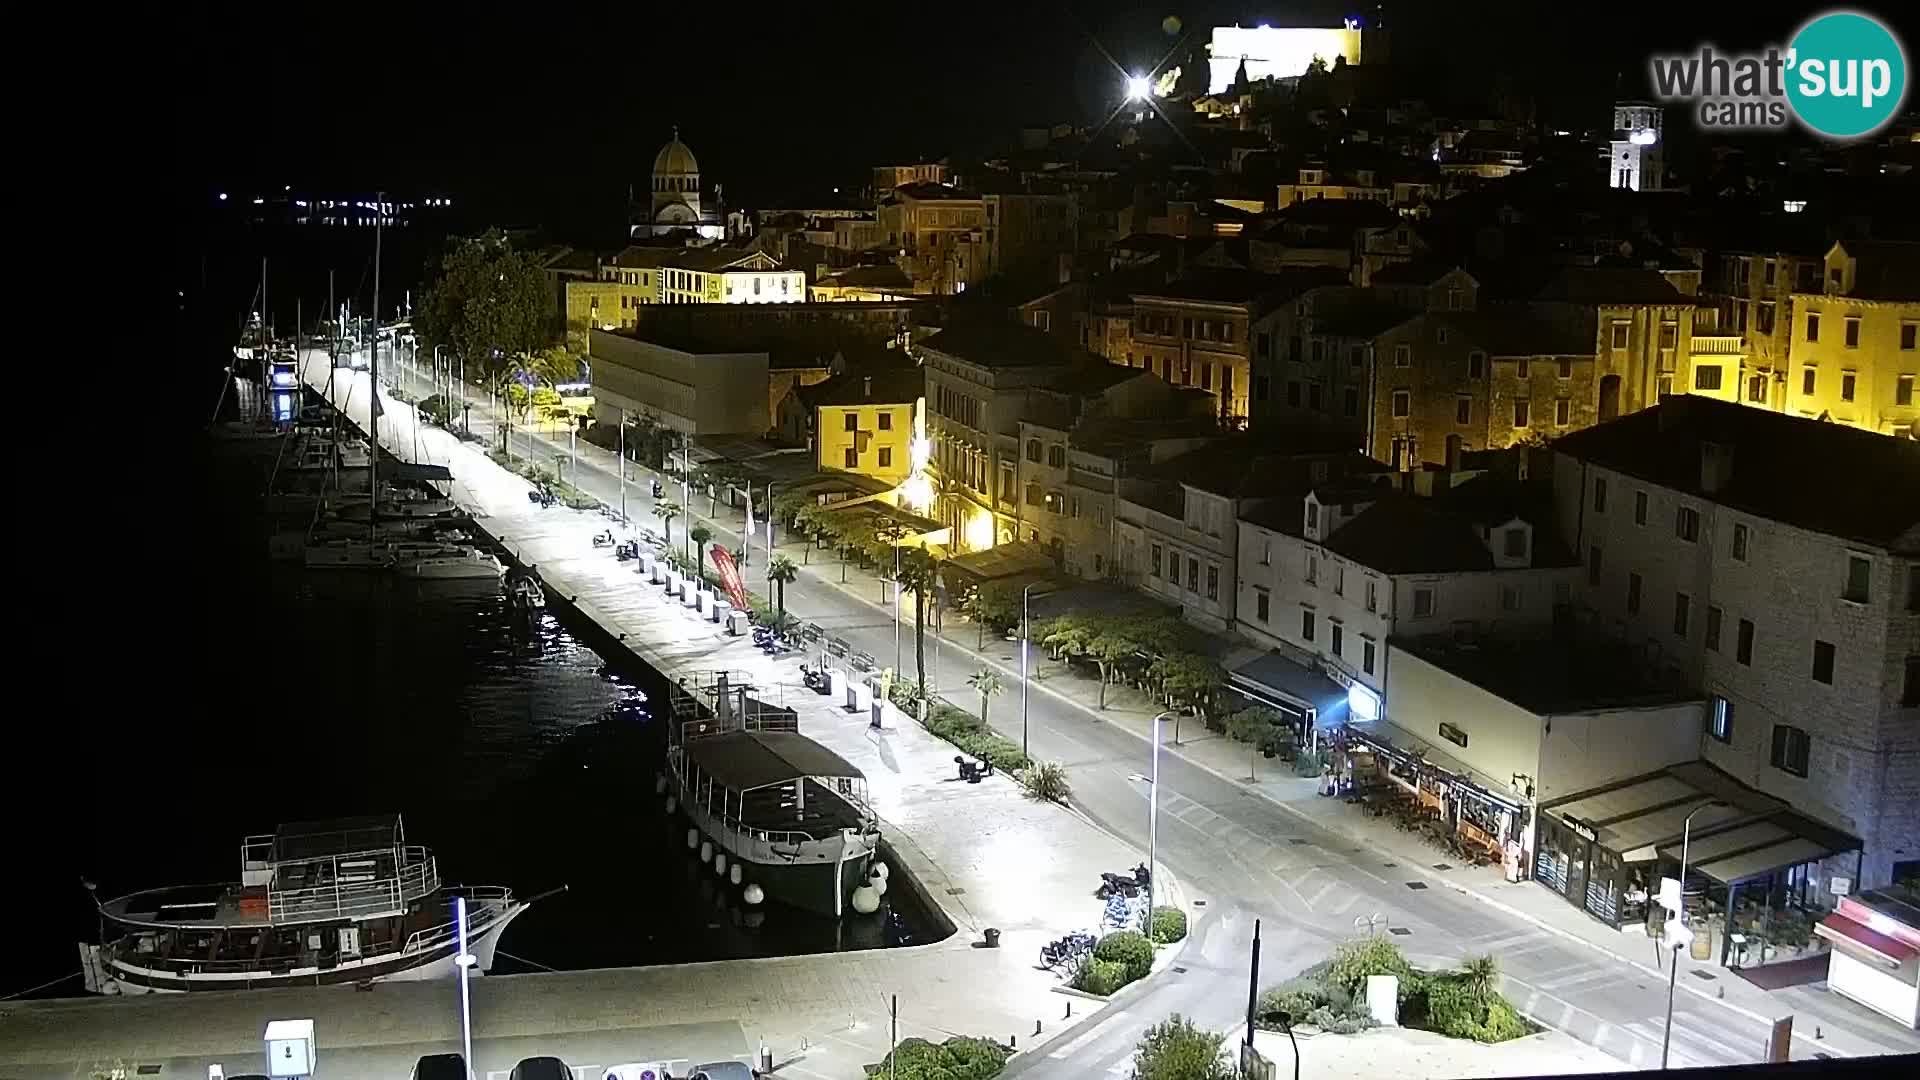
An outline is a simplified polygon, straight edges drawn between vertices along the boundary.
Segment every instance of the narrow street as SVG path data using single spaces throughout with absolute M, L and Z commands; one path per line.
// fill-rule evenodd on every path
M 1181 879 L 1197 910 L 1195 931 L 1171 970 L 1045 1054 L 1018 1058 L 1008 1075 L 1061 1076 L 1124 1075 L 1140 1032 L 1177 1010 L 1219 1030 L 1239 1022 L 1245 1007 L 1248 950 L 1254 917 L 1264 920 L 1261 984 L 1270 987 L 1323 958 L 1339 942 L 1370 933 L 1390 934 L 1416 966 L 1439 966 L 1487 952 L 1500 959 L 1507 995 L 1525 1012 L 1635 1067 L 1658 1067 L 1667 998 L 1665 980 L 1542 927 L 1517 919 L 1450 888 L 1432 887 L 1421 874 L 1171 752 L 1162 754 L 1157 857 Z M 1150 748 L 1140 736 L 1037 684 L 1028 701 L 1032 756 L 1068 767 L 1075 809 L 1144 853 L 1147 846 Z M 786 608 L 889 664 L 894 656 L 896 630 L 871 576 L 851 579 L 865 588 L 842 588 L 835 555 L 820 552 L 786 590 Z M 1762 1059 L 1769 1031 L 1761 1017 L 1682 991 L 1673 1003 L 1673 1062 L 1676 1067 L 1753 1062 Z M 978 707 L 965 677 L 984 665 L 999 668 L 1008 690 L 991 705 L 992 726 L 1018 742 L 1021 737 L 1018 645 L 996 640 L 977 652 L 971 626 L 927 647 L 930 684 L 937 694 L 963 707 Z M 572 483 L 610 505 L 620 505 L 615 456 L 580 440 Z M 649 473 L 635 466 L 625 494 L 632 521 L 652 527 Z M 565 436 L 531 435 L 516 426 L 513 449 L 522 455 L 531 437 L 548 463 L 569 450 Z M 719 520 L 709 521 L 717 542 L 735 548 L 743 520 L 724 506 Z M 1809 1019 L 1795 1044 L 1795 1057 L 1816 1056 Z M 491 432 L 483 397 L 471 412 L 475 433 Z M 904 669 L 913 669 L 911 625 L 900 636 Z M 800 546 L 783 544 L 777 549 L 801 563 Z M 758 550 L 747 580 L 765 572 Z M 424 397 L 433 387 L 418 382 L 408 389 Z M 693 520 L 674 522 L 676 541 Z

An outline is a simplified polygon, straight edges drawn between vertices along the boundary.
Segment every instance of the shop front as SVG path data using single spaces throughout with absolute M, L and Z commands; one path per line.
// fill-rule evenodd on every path
M 1270 652 L 1232 670 L 1228 675 L 1228 688 L 1255 705 L 1276 710 L 1294 726 L 1298 744 L 1309 753 L 1319 751 L 1324 732 L 1339 728 L 1348 719 L 1350 690 L 1336 681 L 1324 670 L 1306 667 L 1276 652 Z
M 1339 730 L 1336 742 L 1337 786 L 1342 794 L 1367 804 L 1378 816 L 1389 816 L 1419 828 L 1443 847 L 1472 865 L 1505 864 L 1509 880 L 1521 880 L 1520 861 L 1525 831 L 1531 815 L 1528 803 L 1478 779 L 1472 770 L 1388 723 L 1363 728 L 1350 724 Z
M 1832 898 L 1820 888 L 1820 867 L 1837 856 L 1859 852 L 1859 841 L 1793 812 L 1785 803 L 1747 788 L 1703 762 L 1689 762 L 1542 804 L 1531 871 L 1534 880 L 1613 929 L 1637 928 L 1657 937 L 1667 917 L 1656 901 L 1662 878 L 1679 876 L 1684 846 L 1686 863 L 1683 896 L 1694 931 L 1692 956 L 1740 970 L 1809 959 L 1823 951 L 1811 929 Z
M 1911 1029 L 1920 1028 L 1920 893 L 1909 886 L 1896 885 L 1840 899 L 1837 910 L 1814 928 L 1817 935 L 1832 945 L 1827 981 L 1830 991 L 1869 1007 Z

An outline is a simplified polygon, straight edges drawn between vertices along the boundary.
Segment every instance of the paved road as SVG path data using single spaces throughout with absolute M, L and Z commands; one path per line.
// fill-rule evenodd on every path
M 1182 879 L 1190 896 L 1205 903 L 1204 925 L 1172 971 L 1103 1016 L 1091 1031 L 1021 1065 L 1034 1076 L 1085 1076 L 1123 1064 L 1141 1030 L 1173 1011 L 1186 1011 L 1219 1028 L 1231 1026 L 1244 1011 L 1247 948 L 1254 916 L 1265 920 L 1262 984 L 1271 985 L 1320 960 L 1336 943 L 1367 932 L 1390 934 L 1415 962 L 1436 964 L 1488 952 L 1501 959 L 1509 995 L 1523 1010 L 1626 1062 L 1658 1067 L 1667 987 L 1644 971 L 1483 905 L 1451 889 L 1431 887 L 1424 877 L 1176 756 L 1162 755 L 1157 858 Z M 1037 689 L 1029 698 L 1029 736 L 1035 757 L 1068 766 L 1076 808 L 1142 851 L 1147 845 L 1149 746 L 1138 736 L 1065 699 Z M 894 628 L 886 608 L 835 586 L 837 570 L 829 556 L 786 588 L 787 608 L 879 658 L 894 655 Z M 1758 1061 L 1764 1053 L 1768 1027 L 1756 1018 L 1682 992 L 1674 1005 L 1673 1062 L 1676 1067 Z M 965 675 L 985 661 L 1005 669 L 1009 691 L 993 704 L 995 726 L 1019 739 L 1017 659 L 1012 642 L 990 642 L 983 656 L 948 641 L 936 666 L 932 641 L 928 643 L 935 692 L 955 702 L 972 702 Z M 611 457 L 581 441 L 574 484 L 610 504 L 617 504 L 619 484 Z M 628 482 L 627 501 L 632 519 L 651 523 L 648 484 Z M 713 525 L 718 543 L 737 545 L 738 517 L 725 512 Z M 564 435 L 546 445 L 547 460 L 568 449 Z M 472 411 L 476 432 L 485 422 L 478 406 Z M 904 650 L 911 667 L 910 628 Z M 515 429 L 516 452 L 526 433 Z

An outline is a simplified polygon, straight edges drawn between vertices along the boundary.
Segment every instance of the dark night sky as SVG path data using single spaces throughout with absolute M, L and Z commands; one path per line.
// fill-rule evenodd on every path
M 964 151 L 1031 121 L 1094 117 L 1110 106 L 1117 79 L 1094 41 L 1130 67 L 1150 64 L 1168 48 L 1160 20 L 1178 13 L 1191 29 L 1225 21 L 1332 24 L 1345 14 L 1370 14 L 1366 3 L 1204 3 L 1035 0 L 1028 2 L 678 6 L 592 3 L 374 5 L 340 0 L 330 3 L 204 7 L 179 108 L 176 147 L 184 189 L 280 184 L 446 190 L 478 202 L 500 221 L 619 215 L 627 184 L 643 179 L 652 155 L 678 122 L 710 180 L 726 184 L 735 203 L 861 180 L 864 168 L 879 159 Z M 1732 5 L 1611 0 L 1605 3 L 1407 3 L 1386 6 L 1396 60 L 1439 66 L 1449 83 L 1470 84 L 1492 74 L 1582 107 L 1604 105 L 1622 69 L 1632 83 L 1650 49 L 1688 47 L 1707 37 L 1729 46 L 1783 37 L 1818 5 Z

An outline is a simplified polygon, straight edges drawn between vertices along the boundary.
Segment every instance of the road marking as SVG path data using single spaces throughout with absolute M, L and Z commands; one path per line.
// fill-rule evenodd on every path
M 1360 898 L 1359 893 L 1350 890 L 1344 894 L 1340 900 L 1328 908 L 1327 913 L 1333 915 L 1341 915 L 1353 908 Z
M 1307 902 L 1309 909 L 1316 909 L 1328 893 L 1339 887 L 1338 881 L 1332 881 L 1321 887 Z
M 1550 990 L 1561 991 L 1580 984 L 1618 977 L 1620 973 L 1606 967 L 1594 967 L 1575 975 L 1543 981 L 1540 985 Z

